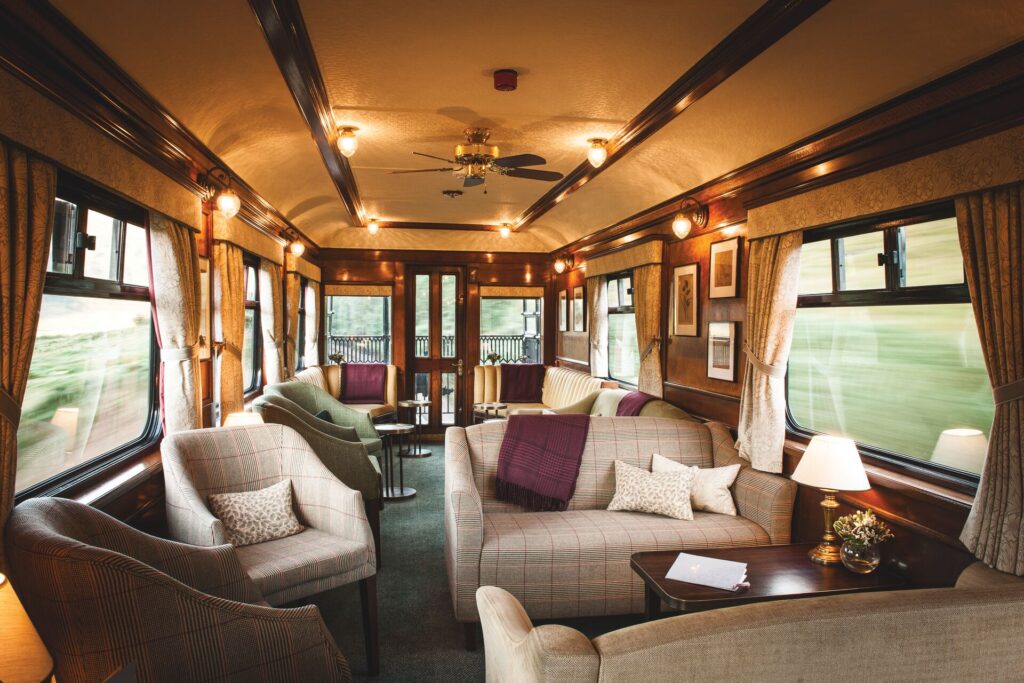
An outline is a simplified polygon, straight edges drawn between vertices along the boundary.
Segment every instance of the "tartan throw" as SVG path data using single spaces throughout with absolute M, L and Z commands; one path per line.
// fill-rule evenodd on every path
M 545 367 L 541 364 L 504 364 L 500 365 L 501 377 L 500 401 L 504 403 L 541 403 L 545 372 Z
M 574 494 L 590 423 L 590 415 L 513 415 L 508 419 L 509 424 L 499 453 L 496 486 L 498 499 L 513 503 L 534 511 L 563 511 Z
M 631 391 L 622 397 L 616 409 L 616 416 L 625 416 L 632 417 L 639 416 L 641 410 L 647 403 L 658 398 L 649 394 L 639 391 Z
M 387 373 L 387 365 L 380 363 L 345 363 L 342 367 L 342 395 L 340 399 L 343 403 L 356 404 L 380 404 L 385 403 L 385 388 Z

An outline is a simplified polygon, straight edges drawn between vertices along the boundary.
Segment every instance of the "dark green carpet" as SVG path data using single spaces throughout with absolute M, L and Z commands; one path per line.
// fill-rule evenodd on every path
M 378 575 L 381 675 L 376 679 L 367 676 L 359 597 L 357 585 L 345 586 L 314 599 L 337 643 L 347 658 L 356 681 L 484 681 L 484 659 L 482 646 L 475 652 L 467 652 L 464 647 L 462 625 L 454 620 L 443 560 L 443 498 L 444 476 L 443 445 L 431 445 L 434 454 L 431 458 L 405 460 L 405 483 L 417 489 L 417 496 L 407 501 L 387 503 L 381 517 L 384 566 Z M 639 616 L 557 621 L 581 630 L 591 637 L 641 620 Z

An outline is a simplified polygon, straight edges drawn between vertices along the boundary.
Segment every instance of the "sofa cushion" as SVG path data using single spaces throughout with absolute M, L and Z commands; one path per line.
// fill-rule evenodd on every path
M 345 404 L 377 405 L 385 403 L 386 384 L 388 371 L 387 366 L 381 363 L 345 363 L 341 369 L 341 394 L 338 399 Z
M 607 509 L 611 511 L 637 511 L 666 516 L 682 520 L 692 520 L 693 516 L 690 501 L 690 491 L 696 475 L 697 468 L 675 463 L 678 467 L 670 471 L 653 471 L 649 472 L 617 460 L 615 464 L 615 494 Z
M 576 403 L 601 387 L 604 380 L 593 377 L 588 374 L 562 367 L 550 367 L 546 369 L 541 399 L 542 403 L 552 408 L 560 408 Z
M 764 545 L 771 541 L 760 525 L 741 517 L 695 512 L 692 522 L 641 513 L 592 510 L 553 512 L 494 514 L 483 516 L 483 543 L 480 560 L 480 585 L 500 585 L 518 598 L 532 618 L 638 613 L 644 609 L 644 584 L 630 568 L 630 556 L 637 552 L 670 549 L 693 551 L 711 547 Z
M 304 528 L 295 515 L 292 505 L 292 491 L 291 480 L 286 479 L 265 488 L 250 491 L 212 494 L 208 496 L 210 511 L 223 523 L 226 540 L 231 544 L 238 547 L 267 542 L 300 533 Z
M 693 509 L 731 515 L 737 515 L 735 503 L 730 490 L 739 474 L 741 463 L 715 468 L 689 468 L 695 471 L 694 483 L 691 487 L 691 501 Z M 658 455 L 654 453 L 651 473 L 678 471 L 686 466 Z

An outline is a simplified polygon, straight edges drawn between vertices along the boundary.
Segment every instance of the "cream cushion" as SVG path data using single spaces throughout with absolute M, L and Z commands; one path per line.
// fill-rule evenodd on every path
M 676 519 L 693 521 L 693 515 L 690 500 L 690 490 L 696 474 L 696 468 L 683 465 L 671 471 L 649 472 L 616 459 L 615 464 L 615 494 L 607 509 L 611 511 L 625 511 L 644 512 L 666 516 Z
M 739 474 L 740 464 L 714 468 L 689 467 L 654 453 L 652 460 L 652 472 L 671 472 L 683 469 L 695 470 L 695 479 L 690 491 L 690 498 L 692 509 L 736 516 L 736 507 L 730 489 Z
M 211 513 L 223 523 L 226 540 L 236 547 L 252 545 L 279 539 L 302 532 L 304 528 L 293 512 L 291 481 L 286 479 L 271 486 L 253 491 L 230 493 L 212 494 L 208 497 Z

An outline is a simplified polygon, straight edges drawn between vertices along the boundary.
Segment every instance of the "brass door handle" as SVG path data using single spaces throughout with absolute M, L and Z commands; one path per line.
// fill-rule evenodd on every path
M 458 360 L 458 361 L 451 363 L 451 366 L 456 369 L 457 375 L 459 377 L 463 376 L 464 367 L 463 360 Z

